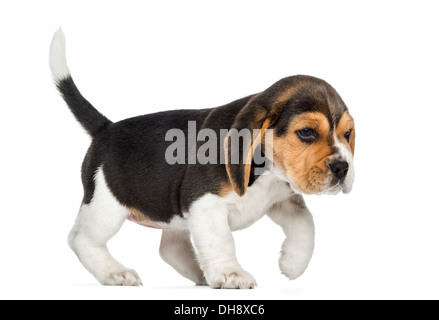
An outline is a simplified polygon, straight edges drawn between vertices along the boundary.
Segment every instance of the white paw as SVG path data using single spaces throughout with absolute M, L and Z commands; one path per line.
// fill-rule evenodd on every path
M 304 273 L 307 268 L 313 252 L 313 247 L 307 246 L 307 248 L 301 248 L 298 246 L 293 246 L 291 243 L 285 242 L 282 247 L 281 256 L 279 260 L 279 266 L 281 271 L 285 276 L 291 280 L 297 279 L 299 277 Z
M 113 272 L 112 272 L 98 280 L 104 285 L 121 286 L 143 286 L 142 282 L 140 278 L 137 273 L 133 270 L 127 269 L 128 270 L 124 270 Z
M 256 288 L 257 284 L 255 280 L 251 274 L 241 269 L 236 270 L 223 270 L 219 272 L 207 272 L 205 274 L 208 285 L 213 288 L 230 289 L 251 289 Z

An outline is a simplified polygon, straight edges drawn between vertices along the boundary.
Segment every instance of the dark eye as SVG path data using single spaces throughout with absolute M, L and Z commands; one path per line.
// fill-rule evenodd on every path
M 298 136 L 303 142 L 310 143 L 314 142 L 318 137 L 318 133 L 313 129 L 309 128 L 304 128 L 306 129 L 302 129 L 295 132 Z
M 344 136 L 348 143 L 349 141 L 349 140 L 351 133 L 352 129 L 348 130 L 344 135 Z

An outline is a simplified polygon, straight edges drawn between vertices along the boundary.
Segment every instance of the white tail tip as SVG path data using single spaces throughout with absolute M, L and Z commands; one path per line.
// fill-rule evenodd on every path
M 70 76 L 70 72 L 68 66 L 67 67 L 65 38 L 63 30 L 60 27 L 55 33 L 51 41 L 49 59 L 49 64 L 54 80 L 57 81 L 61 80 Z

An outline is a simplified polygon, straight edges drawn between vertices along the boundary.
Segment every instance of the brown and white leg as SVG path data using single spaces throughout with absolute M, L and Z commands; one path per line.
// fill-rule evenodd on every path
M 178 273 L 199 285 L 205 285 L 207 284 L 202 270 L 200 269 L 190 237 L 190 234 L 188 230 L 174 229 L 163 229 L 159 252 L 162 259 L 175 269 Z
M 221 198 L 212 194 L 208 194 L 199 199 L 191 206 L 188 219 L 188 223 L 191 234 L 197 253 L 198 260 L 203 271 L 208 285 L 214 288 L 255 288 L 256 282 L 252 275 L 244 270 L 238 262 L 235 253 L 235 246 L 234 241 L 228 220 L 228 210 L 225 204 L 221 202 Z
M 116 285 L 135 286 L 143 284 L 135 271 L 126 267 L 121 264 L 111 256 L 106 245 L 107 241 L 118 232 L 129 213 L 127 209 L 120 205 L 111 193 L 106 184 L 102 168 L 97 171 L 95 178 L 95 190 L 93 200 L 88 204 L 83 204 L 68 238 L 69 245 L 76 254 L 83 265 L 101 284 L 108 285 Z
M 277 224 L 281 226 L 286 236 L 286 238 L 282 246 L 281 255 L 279 262 L 281 272 L 291 280 L 295 279 L 302 275 L 306 269 L 313 254 L 314 247 L 315 229 L 312 216 L 305 203 L 301 195 L 293 195 L 291 198 L 276 204 L 269 210 L 268 216 Z

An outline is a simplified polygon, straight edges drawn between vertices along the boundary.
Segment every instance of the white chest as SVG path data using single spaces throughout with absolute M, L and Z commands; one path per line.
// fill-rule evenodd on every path
M 245 195 L 241 197 L 234 193 L 229 195 L 225 198 L 226 203 L 229 213 L 228 219 L 231 230 L 237 230 L 245 228 L 252 224 L 266 214 L 268 209 L 275 203 L 283 200 L 292 195 L 292 191 L 285 182 L 280 180 L 274 175 L 260 176 L 251 187 L 249 187 Z
M 273 204 L 291 197 L 293 193 L 286 182 L 281 179 L 275 174 L 260 176 L 251 187 L 249 187 L 245 195 L 240 198 L 235 192 L 230 192 L 226 197 L 222 197 L 212 194 L 207 194 L 193 203 L 189 212 L 183 213 L 184 217 L 175 216 L 169 223 L 154 223 L 148 220 L 144 225 L 150 227 L 163 229 L 168 228 L 186 229 L 189 228 L 188 222 L 188 218 L 193 215 L 203 217 L 208 217 L 211 223 L 216 223 L 217 219 L 223 211 L 227 219 L 229 226 L 232 231 L 246 228 L 264 216 Z

